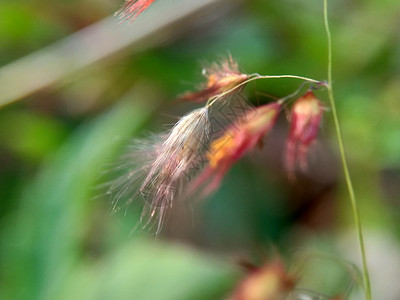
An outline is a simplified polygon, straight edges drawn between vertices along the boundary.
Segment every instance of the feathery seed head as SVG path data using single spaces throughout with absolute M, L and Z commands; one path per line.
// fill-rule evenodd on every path
M 161 229 L 162 222 L 166 212 L 166 208 L 172 205 L 175 198 L 179 197 L 184 185 L 188 179 L 198 168 L 202 161 L 201 156 L 209 135 L 209 126 L 208 112 L 207 108 L 201 108 L 193 111 L 180 119 L 172 129 L 169 134 L 165 135 L 156 152 L 154 161 L 150 165 L 147 175 L 139 190 L 148 196 L 150 208 L 150 218 L 157 214 L 159 219 L 157 231 Z
M 138 198 L 143 198 L 146 202 L 143 209 L 140 222 L 143 228 L 151 225 L 155 225 L 157 229 L 156 234 L 160 231 L 168 208 L 172 206 L 175 199 L 179 197 L 185 185 L 202 163 L 202 154 L 208 140 L 209 132 L 209 121 L 207 108 L 201 108 L 194 111 L 181 118 L 169 132 L 158 135 L 151 141 L 144 142 L 128 155 L 129 158 L 138 162 L 133 164 L 127 175 L 122 176 L 116 180 L 110 185 L 109 192 L 113 194 L 113 200 L 115 203 L 123 197 L 129 199 L 128 202 L 132 202 Z
M 169 134 L 165 136 L 164 140 L 160 148 L 156 159 L 153 164 L 148 176 L 149 180 L 159 171 L 162 171 L 162 174 L 172 178 L 178 178 L 180 177 L 191 168 L 193 163 L 199 160 L 208 138 L 210 125 L 209 126 L 208 112 L 207 108 L 200 108 L 186 115 L 179 120 L 171 130 Z

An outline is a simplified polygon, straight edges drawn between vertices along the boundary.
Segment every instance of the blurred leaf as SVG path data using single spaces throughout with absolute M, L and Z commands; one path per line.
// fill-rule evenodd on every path
M 112 153 L 116 151 L 121 144 L 121 138 L 129 136 L 133 132 L 139 130 L 156 106 L 154 102 L 148 99 L 132 103 L 124 101 L 107 113 L 79 129 L 61 149 L 58 154 L 45 165 L 42 171 L 26 191 L 22 201 L 23 206 L 9 224 L 9 230 L 3 238 L 7 243 L 4 251 L 5 259 L 9 273 L 4 275 L 8 283 L 9 293 L 17 293 L 20 297 L 13 295 L 13 299 L 27 298 L 32 299 L 41 299 L 57 291 L 78 257 L 80 237 L 87 223 L 88 200 L 92 195 L 93 183 L 98 176 L 100 170 Z
M 0 115 L 0 142 L 4 148 L 8 149 L 13 153 L 17 154 L 22 157 L 29 160 L 39 160 L 55 150 L 66 134 L 66 128 L 56 119 L 43 115 L 32 112 L 24 111 L 12 111 Z
M 2 237 L 7 241 L 4 257 L 7 262 L 4 275 L 9 288 L 4 291 L 6 299 L 133 299 L 205 299 L 219 299 L 225 294 L 236 276 L 231 267 L 200 257 L 187 250 L 154 244 L 140 240 L 135 240 L 124 245 L 119 245 L 98 261 L 85 261 L 80 254 L 82 247 L 82 236 L 88 226 L 90 215 L 88 200 L 91 196 L 92 186 L 102 165 L 107 159 L 120 145 L 121 138 L 126 137 L 141 127 L 156 106 L 149 100 L 133 103 L 123 102 L 109 112 L 79 129 L 62 148 L 56 157 L 50 161 L 23 197 L 23 208 L 14 223 L 6 224 L 15 228 Z
M 67 282 L 65 289 L 59 293 L 60 299 L 64 300 L 81 299 L 89 300 L 112 299 L 122 300 L 127 299 L 151 300 L 155 299 L 172 300 L 205 300 L 222 299 L 231 288 L 237 275 L 230 266 L 196 253 L 192 250 L 169 246 L 156 242 L 147 242 L 143 240 L 135 240 L 119 249 L 96 264 L 83 265 L 69 276 L 71 282 Z

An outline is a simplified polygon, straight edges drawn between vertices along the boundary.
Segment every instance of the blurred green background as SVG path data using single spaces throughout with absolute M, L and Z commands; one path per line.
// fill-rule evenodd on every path
M 244 72 L 269 75 L 294 74 L 325 80 L 327 55 L 321 1 L 299 0 L 222 1 L 140 39 L 132 39 L 132 45 L 113 50 L 105 59 L 87 55 L 70 58 L 68 50 L 60 59 L 60 65 L 79 59 L 83 66 L 71 72 L 59 72 L 52 83 L 8 101 L 14 102 L 0 108 L 0 299 L 226 299 L 245 275 L 235 261 L 240 258 L 258 264 L 277 254 L 290 265 L 296 265 L 296 252 L 322 253 L 359 263 L 359 258 L 350 205 L 341 170 L 334 131 L 325 90 L 317 91 L 327 108 L 318 141 L 310 156 L 310 170 L 291 183 L 282 168 L 282 156 L 288 125 L 283 115 L 264 148 L 238 163 L 226 177 L 220 190 L 208 200 L 189 208 L 182 202 L 171 209 L 161 235 L 156 238 L 149 233 L 132 232 L 141 210 L 133 205 L 124 212 L 112 214 L 110 201 L 95 187 L 105 180 L 101 175 L 107 164 L 116 160 L 133 137 L 146 137 L 150 131 L 162 132 L 190 107 L 174 102 L 175 97 L 199 86 L 203 80 L 201 73 L 203 65 L 232 54 Z M 334 46 L 334 85 L 340 120 L 365 230 L 373 293 L 377 299 L 399 299 L 400 255 L 399 239 L 400 191 L 400 7 L 398 0 L 338 1 L 330 1 L 330 16 Z M 22 58 L 34 52 L 50 55 L 52 50 L 45 47 L 108 17 L 122 5 L 122 0 L 28 1 L 0 1 L 0 95 L 25 89 L 24 71 L 5 81 L 9 64 L 16 61 L 22 70 L 30 71 L 28 61 Z M 194 0 L 159 1 L 131 25 L 109 26 L 112 33 L 123 29 L 133 34 L 143 32 L 156 16 L 167 19 L 186 2 L 189 7 Z M 299 81 L 282 79 L 251 83 L 243 93 L 256 105 L 269 101 L 263 94 L 282 97 L 298 89 Z M 314 279 L 303 283 L 305 287 L 329 294 L 341 291 L 341 287 L 332 286 L 336 275 L 323 263 L 315 263 L 311 273 L 322 274 L 331 286 L 322 286 Z M 40 64 L 31 83 L 42 78 Z M 117 34 L 115 40 L 104 40 L 104 47 L 121 39 Z M 101 39 L 102 35 L 92 36 L 86 31 L 88 38 Z

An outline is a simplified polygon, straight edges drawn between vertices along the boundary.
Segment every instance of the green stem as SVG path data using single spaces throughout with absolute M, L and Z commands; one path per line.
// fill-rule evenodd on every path
M 331 35 L 328 20 L 328 9 L 327 0 L 324 0 L 324 21 L 328 45 L 328 86 L 327 84 L 328 95 L 332 111 L 339 147 L 342 164 L 346 182 L 351 202 L 353 212 L 353 216 L 357 232 L 358 240 L 361 254 L 363 269 L 363 277 L 366 300 L 372 300 L 371 292 L 371 288 L 365 248 L 361 220 L 352 182 L 349 170 L 346 156 L 343 144 L 341 129 L 338 118 L 336 108 L 332 86 L 332 46 Z

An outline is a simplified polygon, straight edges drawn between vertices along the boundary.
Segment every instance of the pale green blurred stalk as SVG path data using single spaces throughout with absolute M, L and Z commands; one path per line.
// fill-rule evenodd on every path
M 363 268 L 363 277 L 365 292 L 365 296 L 367 300 L 372 300 L 370 281 L 363 235 L 361 220 L 356 198 L 348 166 L 347 159 L 344 148 L 340 124 L 338 119 L 332 85 L 332 42 L 328 19 L 328 7 L 327 0 L 324 0 L 324 21 L 328 45 L 328 65 L 327 69 L 328 83 L 327 89 L 328 91 L 328 95 L 331 106 L 339 147 L 345 178 L 349 194 L 353 212 L 353 216 L 356 228 L 361 255 Z

